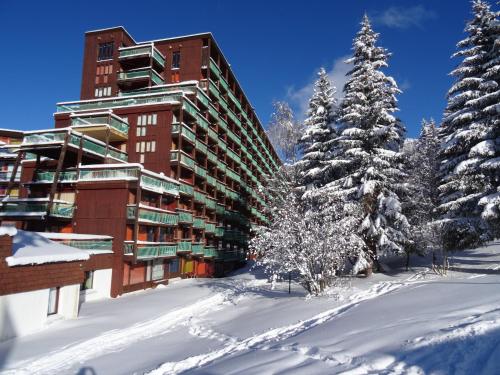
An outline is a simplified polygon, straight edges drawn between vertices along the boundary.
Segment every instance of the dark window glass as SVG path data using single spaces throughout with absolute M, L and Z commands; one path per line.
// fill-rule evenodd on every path
M 169 272 L 172 273 L 178 273 L 179 271 L 179 260 L 177 259 L 175 259 L 170 263 L 169 268 Z
M 99 44 L 98 57 L 98 61 L 110 59 L 112 59 L 113 56 L 114 42 L 109 42 L 107 43 L 103 43 Z
M 172 63 L 172 68 L 180 68 L 180 51 L 175 51 L 177 52 L 173 52 Z

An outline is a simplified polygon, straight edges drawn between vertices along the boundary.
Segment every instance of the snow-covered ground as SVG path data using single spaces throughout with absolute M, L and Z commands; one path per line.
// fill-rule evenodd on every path
M 416 267 L 409 273 L 396 269 L 384 275 L 378 274 L 368 279 L 352 279 L 352 287 L 336 297 L 307 298 L 298 285 L 293 285 L 292 294 L 288 295 L 286 283 L 279 283 L 273 291 L 259 271 L 243 272 L 225 279 L 195 279 L 179 281 L 164 288 L 131 294 L 117 299 L 84 303 L 78 320 L 55 322 L 39 333 L 0 344 L 0 371 L 9 374 L 174 374 L 183 372 L 193 374 L 328 374 L 336 373 L 361 374 L 500 374 L 500 242 L 485 247 L 460 253 L 453 260 L 454 270 L 445 277 L 437 276 L 424 267 Z

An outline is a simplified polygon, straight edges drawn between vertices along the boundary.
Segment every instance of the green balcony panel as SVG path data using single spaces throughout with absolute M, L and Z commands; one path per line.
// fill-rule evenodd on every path
M 205 232 L 208 233 L 215 233 L 216 229 L 216 228 L 215 224 L 211 223 L 205 223 Z
M 223 227 L 216 227 L 215 230 L 215 235 L 218 237 L 223 237 L 224 235 L 225 228 Z
M 225 213 L 225 206 L 220 204 L 217 204 L 216 207 L 216 214 L 219 215 L 224 215 Z
M 138 247 L 137 250 L 137 258 L 152 258 L 157 257 L 158 253 L 158 247 L 156 246 L 145 246 L 143 247 Z
M 181 152 L 177 151 L 171 151 L 170 160 L 178 162 L 183 165 L 189 168 L 190 169 L 194 169 L 195 165 L 195 161 L 189 156 Z
M 177 252 L 177 245 L 162 245 L 158 247 L 158 256 L 161 257 L 176 256 Z
M 203 193 L 198 191 L 194 191 L 194 199 L 196 202 L 205 204 L 206 200 L 206 195 Z
M 204 105 L 206 107 L 208 107 L 210 103 L 210 100 L 204 92 L 200 90 L 198 90 L 197 93 L 197 97 L 198 101 Z
M 192 213 L 182 211 L 178 211 L 178 219 L 179 223 L 193 223 L 193 220 Z
M 193 186 L 189 185 L 185 183 L 181 183 L 180 185 L 179 192 L 184 194 L 186 195 L 193 196 L 194 192 L 194 190 Z
M 206 200 L 206 208 L 210 209 L 215 210 L 216 206 L 216 200 L 212 199 L 207 197 Z
M 177 242 L 177 252 L 190 252 L 192 247 L 192 243 L 189 241 L 182 241 L 184 240 Z
M 215 247 L 211 246 L 205 246 L 204 251 L 204 257 L 212 257 L 212 258 L 216 256 L 216 251 Z
M 202 218 L 194 218 L 193 221 L 193 228 L 200 229 L 204 229 L 205 227 L 205 220 Z
M 175 123 L 177 124 L 172 124 L 172 134 L 175 135 L 180 135 L 186 139 L 193 143 L 195 143 L 196 139 L 196 135 L 195 134 L 189 127 L 184 124 L 183 124 Z
M 209 150 L 207 153 L 207 156 L 208 160 L 214 163 L 217 163 L 217 155 L 213 152 Z
M 207 174 L 207 170 L 197 165 L 195 165 L 195 174 L 201 177 L 206 178 Z
M 196 118 L 199 111 L 198 110 L 194 104 L 186 98 L 184 98 L 183 102 L 182 109 L 193 117 Z
M 70 218 L 73 216 L 74 210 L 74 206 L 70 204 L 60 203 L 55 202 L 57 203 L 53 203 L 51 211 L 51 216 Z
M 71 240 L 64 244 L 66 244 L 69 246 L 84 250 L 102 250 L 111 251 L 112 249 L 112 241 L 110 240 Z
M 209 175 L 206 176 L 206 181 L 208 185 L 213 186 L 217 185 L 216 184 L 216 182 L 215 178 Z
M 192 253 L 195 254 L 204 254 L 204 244 L 200 243 L 195 243 L 193 244 L 192 245 Z
M 209 138 L 210 138 L 215 141 L 219 140 L 218 139 L 218 137 L 217 132 L 210 127 L 208 129 L 208 134 Z
M 196 144 L 195 142 L 196 148 L 197 150 L 205 154 L 207 154 L 208 149 L 206 145 L 206 144 L 201 141 L 197 139 L 196 140 Z

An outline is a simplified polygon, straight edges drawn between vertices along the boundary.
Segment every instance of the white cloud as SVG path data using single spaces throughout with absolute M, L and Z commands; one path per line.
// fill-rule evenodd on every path
M 314 82 L 317 80 L 317 73 L 319 70 L 319 66 L 313 74 L 309 83 L 303 87 L 297 89 L 294 87 L 289 87 L 286 98 L 290 103 L 298 119 L 302 120 L 304 117 L 308 107 L 308 102 L 313 93 Z M 351 65 L 345 63 L 345 60 L 351 56 L 342 56 L 342 57 L 335 59 L 331 67 L 327 72 L 330 79 L 337 90 L 335 96 L 339 101 L 343 96 L 343 88 L 346 81 L 346 73 L 351 69 Z M 326 70 L 329 67 L 325 67 Z
M 433 11 L 427 9 L 421 5 L 418 5 L 410 7 L 404 7 L 392 6 L 382 12 L 374 13 L 371 18 L 374 24 L 386 26 L 392 28 L 406 29 L 412 27 L 417 27 L 422 28 L 425 21 L 435 19 L 437 18 L 437 14 Z

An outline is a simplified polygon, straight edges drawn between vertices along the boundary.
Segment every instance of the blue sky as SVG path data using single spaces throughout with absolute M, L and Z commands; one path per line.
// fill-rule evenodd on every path
M 272 100 L 289 100 L 299 115 L 306 103 L 316 72 L 321 65 L 329 71 L 337 86 L 341 86 L 346 67 L 342 60 L 350 54 L 351 44 L 364 11 L 372 18 L 375 30 L 381 34 L 380 45 L 389 49 L 393 54 L 386 72 L 394 77 L 404 92 L 399 98 L 401 118 L 407 127 L 409 136 L 417 135 L 422 117 L 440 119 L 445 105 L 445 95 L 452 81 L 448 74 L 458 62 L 450 57 L 457 43 L 464 35 L 465 22 L 470 18 L 470 4 L 469 0 L 427 1 L 386 0 L 316 1 L 196 1 L 76 1 L 22 1 L 0 0 L 0 34 L 3 38 L 0 66 L 2 73 L 0 99 L 2 114 L 1 128 L 37 129 L 53 127 L 52 115 L 57 101 L 77 100 L 79 96 L 84 32 L 88 30 L 123 25 L 137 41 L 209 31 L 213 33 L 262 121 L 265 125 L 272 113 Z

